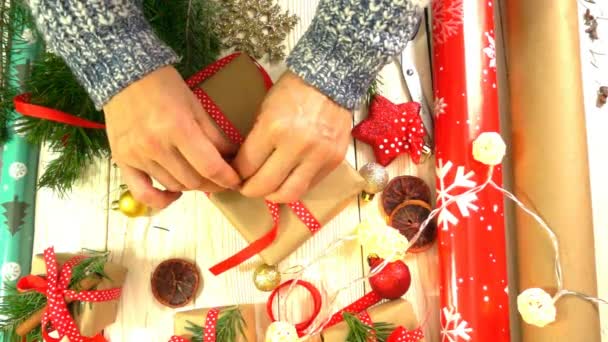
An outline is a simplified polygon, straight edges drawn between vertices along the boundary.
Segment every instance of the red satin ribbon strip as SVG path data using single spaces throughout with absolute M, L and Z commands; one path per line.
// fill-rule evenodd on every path
M 97 129 L 105 129 L 105 125 L 103 124 L 91 121 L 54 109 L 30 103 L 31 95 L 28 93 L 18 95 L 14 99 L 15 110 L 21 114 L 27 116 L 65 124 L 78 127 Z
M 319 314 L 322 304 L 322 298 L 320 293 L 318 289 L 312 284 L 306 281 L 302 280 L 298 280 L 296 284 L 304 287 L 310 293 L 313 300 L 314 306 L 313 312 L 310 318 L 306 320 L 295 325 L 296 330 L 300 337 L 304 336 L 305 330 L 309 327 Z M 274 322 L 276 321 L 274 314 L 273 306 L 274 300 L 279 291 L 285 287 L 291 284 L 296 280 L 292 279 L 285 282 L 280 285 L 272 292 L 267 301 L 267 313 L 271 321 Z

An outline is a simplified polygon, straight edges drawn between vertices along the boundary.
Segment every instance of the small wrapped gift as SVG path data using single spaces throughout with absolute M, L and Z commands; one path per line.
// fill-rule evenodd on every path
M 213 118 L 221 130 L 235 143 L 239 144 L 252 128 L 255 121 L 255 116 L 271 82 L 261 67 L 246 55 L 232 56 L 222 59 L 187 81 L 203 105 Z M 304 196 L 299 205 L 279 205 L 278 230 L 275 235 L 255 251 L 269 265 L 277 264 L 313 235 L 317 230 L 332 219 L 362 191 L 366 181 L 348 163 L 343 162 L 339 167 Z M 209 195 L 210 199 L 223 213 L 248 242 L 252 243 L 266 236 L 272 230 L 275 221 L 269 210 L 269 205 L 261 198 L 248 198 L 235 191 L 225 191 Z M 237 265 L 232 263 L 218 271 L 211 269 L 217 274 Z M 240 263 L 252 255 L 239 259 Z
M 265 306 L 260 304 L 243 304 L 236 306 L 231 306 L 219 308 L 210 308 L 198 309 L 176 313 L 174 320 L 174 334 L 185 340 L 193 342 L 204 341 L 203 336 L 213 336 L 210 341 L 219 341 L 229 329 L 237 337 L 236 342 L 254 342 L 258 340 L 256 336 L 263 336 L 263 332 L 269 324 L 269 320 L 264 320 L 265 314 Z
M 380 322 L 392 324 L 396 327 L 403 327 L 409 330 L 414 330 L 418 328 L 419 324 L 412 305 L 407 301 L 403 299 L 397 299 L 373 307 L 367 311 L 371 322 Z M 345 321 L 326 329 L 321 333 L 322 339 L 317 337 L 316 342 L 325 341 L 345 341 L 349 333 L 349 329 Z
M 60 337 L 70 340 L 78 340 L 82 337 L 94 337 L 101 333 L 103 329 L 115 321 L 118 310 L 118 301 L 127 271 L 124 267 L 107 261 L 107 254 L 91 255 L 55 254 L 53 248 L 47 248 L 43 255 L 36 255 L 32 262 L 32 275 L 21 278 L 17 283 L 17 291 L 14 296 L 25 295 L 36 291 L 43 300 L 41 308 L 17 327 L 16 332 L 19 336 L 24 336 L 44 322 L 50 323 L 50 327 L 43 324 L 43 336 L 53 330 L 57 330 Z

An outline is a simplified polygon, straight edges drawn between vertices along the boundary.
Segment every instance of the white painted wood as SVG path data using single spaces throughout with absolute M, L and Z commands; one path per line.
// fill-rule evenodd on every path
M 75 186 L 72 192 L 63 196 L 56 193 L 47 188 L 40 189 L 36 195 L 35 233 L 34 244 L 34 253 L 40 253 L 49 246 L 55 246 L 56 251 L 76 252 L 83 248 L 102 250 L 106 250 L 107 218 L 107 206 L 105 200 L 107 196 L 107 187 L 109 180 L 109 161 L 100 161 L 88 170 L 86 182 L 81 182 Z M 49 162 L 56 156 L 46 148 L 42 146 L 39 163 L 39 175 L 43 172 Z
M 598 289 L 598 294 L 600 298 L 608 299 L 608 275 L 605 271 L 608 267 L 608 250 L 604 247 L 608 239 L 608 214 L 605 209 L 608 205 L 608 182 L 606 178 L 608 171 L 608 160 L 605 155 L 608 148 L 608 136 L 606 132 L 608 125 L 608 104 L 600 108 L 596 107 L 597 93 L 600 86 L 608 86 L 608 1 L 598 1 L 594 3 L 579 1 L 579 25 L 584 99 L 585 105 L 585 114 L 587 125 L 587 135 L 589 164 L 595 238 L 595 248 Z M 587 8 L 591 9 L 591 14 L 598 17 L 598 30 L 599 40 L 593 41 L 585 31 L 587 28 L 584 24 L 583 16 Z M 608 306 L 604 305 L 599 308 L 603 342 L 608 341 Z

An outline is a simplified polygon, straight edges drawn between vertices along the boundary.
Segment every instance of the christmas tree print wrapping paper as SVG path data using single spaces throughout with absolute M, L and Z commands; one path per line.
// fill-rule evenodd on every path
M 13 283 L 22 275 L 30 272 L 34 234 L 34 218 L 37 171 L 39 148 L 28 143 L 21 137 L 14 132 L 13 125 L 9 123 L 9 131 L 10 137 L 7 143 L 0 147 L 0 160 L 1 166 L 0 185 L 0 291 L 8 283 Z M 17 29 L 12 40 L 8 81 L 12 87 L 20 87 L 29 70 L 30 63 L 39 50 L 39 46 L 33 37 L 32 31 L 28 28 Z M 0 333 L 0 342 L 5 342 L 5 337 Z M 19 115 L 15 113 L 14 120 Z
M 472 153 L 472 143 L 482 132 L 500 132 L 498 104 L 494 20 L 494 11 L 498 3 L 493 0 L 433 0 L 432 4 L 433 26 L 433 64 L 435 100 L 436 164 L 437 206 L 485 182 L 488 176 L 488 166 L 474 160 Z M 440 271 L 440 301 L 441 341 L 446 342 L 475 341 L 510 342 L 509 307 L 504 212 L 503 208 L 504 200 L 501 193 L 491 188 L 487 188 L 477 193 L 461 196 L 438 215 L 438 244 Z M 496 184 L 502 184 L 502 168 L 499 164 L 494 170 L 493 179 Z

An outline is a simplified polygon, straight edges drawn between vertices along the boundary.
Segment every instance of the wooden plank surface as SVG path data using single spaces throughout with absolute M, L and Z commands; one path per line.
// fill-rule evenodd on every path
M 600 298 L 608 299 L 608 273 L 604 270 L 608 269 L 608 250 L 604 247 L 608 238 L 608 215 L 605 209 L 608 205 L 608 182 L 606 178 L 608 171 L 608 160 L 605 153 L 608 148 L 608 136 L 605 131 L 608 126 L 608 104 L 601 107 L 596 106 L 598 88 L 602 86 L 608 86 L 608 1 L 579 1 L 579 25 L 584 99 L 585 103 L 585 115 L 587 123 L 587 136 L 590 178 L 595 238 L 595 254 L 598 288 L 598 294 Z M 587 8 L 598 20 L 597 32 L 600 39 L 592 40 L 585 31 L 589 26 L 585 26 L 584 15 Z M 601 321 L 602 341 L 608 342 L 608 304 L 599 307 Z

